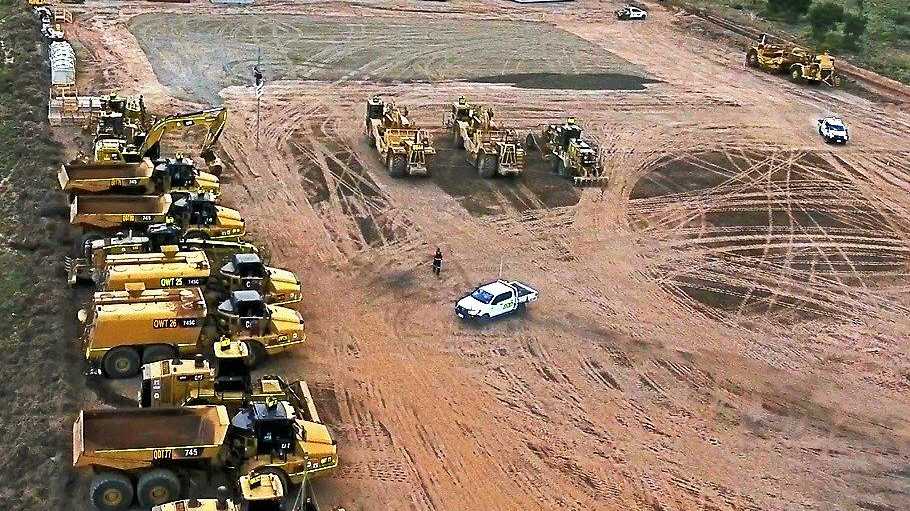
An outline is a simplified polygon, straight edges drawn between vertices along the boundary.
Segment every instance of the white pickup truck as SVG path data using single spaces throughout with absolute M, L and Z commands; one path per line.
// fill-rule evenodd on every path
M 519 310 L 529 303 L 537 300 L 539 295 L 538 291 L 526 285 L 516 281 L 497 280 L 479 287 L 456 303 L 455 312 L 458 317 L 464 319 L 489 319 Z

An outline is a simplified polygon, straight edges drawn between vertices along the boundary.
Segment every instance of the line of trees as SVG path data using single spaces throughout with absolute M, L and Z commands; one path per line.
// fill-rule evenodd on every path
M 857 10 L 846 10 L 841 2 L 830 0 L 815 1 L 809 0 L 768 0 L 767 8 L 770 15 L 796 20 L 804 16 L 810 25 L 812 38 L 830 48 L 856 48 L 858 42 L 866 31 L 867 19 L 863 12 L 864 7 L 862 0 L 857 1 Z

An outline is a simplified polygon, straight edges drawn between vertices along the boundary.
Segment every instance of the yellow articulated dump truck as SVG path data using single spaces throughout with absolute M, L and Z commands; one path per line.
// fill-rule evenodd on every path
M 291 271 L 265 266 L 257 253 L 238 253 L 231 256 L 227 263 L 220 268 L 218 278 L 214 283 L 229 292 L 243 290 L 253 290 L 258 292 L 267 303 L 278 305 L 301 301 L 301 285 L 299 280 Z
M 75 197 L 70 207 L 70 223 L 83 231 L 76 251 L 83 253 L 86 242 L 104 238 L 106 233 L 127 229 L 144 230 L 153 224 L 172 223 L 178 226 L 187 238 L 235 240 L 245 235 L 245 224 L 239 212 L 229 208 L 218 206 L 211 194 L 179 195 L 164 194 L 147 196 L 115 195 L 80 195 Z
M 99 367 L 103 374 L 112 378 L 134 377 L 139 371 L 141 363 L 174 358 L 180 354 L 192 355 L 203 350 L 202 339 L 217 335 L 210 327 L 207 335 L 202 335 L 208 311 L 202 291 L 198 288 L 147 290 L 140 284 L 128 284 L 126 291 L 103 292 L 95 293 L 93 308 L 80 310 L 79 317 L 86 325 L 84 344 L 86 360 L 94 367 Z
M 250 243 L 239 241 L 227 241 L 192 238 L 184 238 L 182 229 L 173 224 L 153 224 L 141 233 L 129 231 L 109 237 L 87 241 L 80 252 L 74 257 L 66 257 L 65 264 L 68 275 L 69 286 L 75 286 L 81 282 L 97 283 L 97 277 L 107 265 L 107 257 L 112 255 L 131 254 L 163 253 L 165 245 L 174 245 L 179 247 L 179 251 L 204 251 L 210 260 L 223 260 L 232 254 L 240 252 L 257 254 L 258 248 Z
M 142 364 L 205 352 L 212 343 L 222 336 L 246 342 L 251 350 L 246 362 L 254 367 L 267 356 L 283 352 L 305 342 L 304 322 L 299 313 L 293 309 L 265 304 L 255 292 L 237 292 L 219 306 L 213 317 L 208 317 L 208 310 L 202 289 L 197 287 L 189 288 L 146 290 L 141 283 L 128 283 L 125 291 L 107 291 L 95 293 L 92 308 L 80 311 L 78 318 L 86 324 L 83 342 L 86 359 L 92 368 L 111 378 L 125 378 L 137 375 Z M 251 293 L 257 296 L 236 296 L 242 293 Z
M 89 490 L 89 500 L 97 511 L 127 511 L 135 502 L 144 509 L 174 501 L 196 476 L 208 477 L 213 471 L 227 471 L 235 475 L 275 475 L 281 482 L 281 494 L 290 495 L 291 484 L 301 484 L 311 472 L 324 472 L 338 465 L 336 446 L 310 443 L 294 409 L 288 402 L 271 400 L 266 403 L 250 403 L 231 418 L 225 406 L 215 405 L 186 407 L 84 410 L 73 426 L 73 464 L 75 468 L 91 469 L 94 473 Z
M 105 193 L 150 195 L 177 192 L 218 194 L 220 190 L 219 178 L 209 173 L 198 171 L 191 160 L 184 158 L 173 158 L 154 162 L 146 159 L 138 163 L 118 163 L 102 165 L 63 164 L 58 174 L 58 181 L 63 191 L 73 194 L 92 194 Z

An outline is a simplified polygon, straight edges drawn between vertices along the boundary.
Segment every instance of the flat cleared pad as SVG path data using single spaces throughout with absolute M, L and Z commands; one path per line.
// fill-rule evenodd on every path
M 219 16 L 199 14 L 176 15 L 155 13 L 136 16 L 130 20 L 129 27 L 147 55 L 160 81 L 178 93 L 207 100 L 215 99 L 219 90 L 225 86 L 249 84 L 260 47 L 266 79 L 327 80 L 361 80 L 383 82 L 473 80 L 508 82 L 509 76 L 519 77 L 523 83 L 543 82 L 544 88 L 552 88 L 551 83 L 572 85 L 572 76 L 581 75 L 588 88 L 592 80 L 583 77 L 608 74 L 629 75 L 628 79 L 602 81 L 619 86 L 628 82 L 630 88 L 639 90 L 644 74 L 636 66 L 576 36 L 549 24 L 505 21 L 409 19 L 354 17 L 316 18 L 292 15 L 260 16 L 239 15 Z
M 907 249 L 894 228 L 901 220 L 894 217 L 887 202 L 866 195 L 855 185 L 858 172 L 835 168 L 822 153 L 791 151 L 769 152 L 732 152 L 710 151 L 665 157 L 633 188 L 629 211 L 635 227 L 660 239 L 665 249 L 654 274 L 670 290 L 708 306 L 725 311 L 760 314 L 771 310 L 788 309 L 798 317 L 847 317 L 858 309 L 879 307 L 886 299 L 872 289 L 906 285 Z M 893 165 L 907 165 L 906 155 L 900 155 Z

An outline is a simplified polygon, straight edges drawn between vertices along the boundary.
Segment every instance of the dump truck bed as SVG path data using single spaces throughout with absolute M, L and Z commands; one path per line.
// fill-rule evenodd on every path
M 80 195 L 75 197 L 71 205 L 70 218 L 72 224 L 86 224 L 101 228 L 109 228 L 118 227 L 127 223 L 159 223 L 165 220 L 171 204 L 171 197 L 167 195 L 154 196 L 106 195 Z
M 140 163 L 96 164 L 63 164 L 58 174 L 58 180 L 63 191 L 73 191 L 101 192 L 117 187 L 139 186 L 152 177 L 153 171 L 152 165 L 147 160 Z
M 212 457 L 220 448 L 228 431 L 229 421 L 226 409 L 221 406 L 200 406 L 198 407 L 170 408 L 103 409 L 82 411 L 74 426 L 73 435 L 73 463 L 75 467 L 93 465 L 126 470 L 150 466 L 154 460 L 205 459 Z

